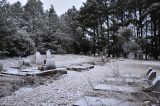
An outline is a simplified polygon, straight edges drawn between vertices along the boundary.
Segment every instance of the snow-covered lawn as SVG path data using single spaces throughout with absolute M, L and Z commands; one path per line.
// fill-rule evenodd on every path
M 69 70 L 67 75 L 63 75 L 57 80 L 53 80 L 52 82 L 48 83 L 45 84 L 32 89 L 26 88 L 24 88 L 20 89 L 20 92 L 13 93 L 13 95 L 5 97 L 0 99 L 0 105 L 10 106 L 8 105 L 17 106 L 71 106 L 73 102 L 74 102 L 79 98 L 83 96 L 85 96 L 85 92 L 88 92 L 93 90 L 93 86 L 97 85 L 99 82 L 104 81 L 104 79 L 108 76 L 114 75 L 113 74 L 113 67 L 115 68 L 116 67 L 119 72 L 123 75 L 128 74 L 140 75 L 144 75 L 149 67 L 151 67 L 157 69 L 157 72 L 160 73 L 160 62 L 149 61 L 129 60 L 121 60 L 119 59 L 117 60 L 114 59 L 104 65 L 95 65 L 95 68 L 88 71 L 80 72 L 70 71 Z M 66 67 L 71 65 L 97 61 L 100 59 L 89 56 L 73 55 L 54 55 L 55 60 L 58 67 Z M 16 61 L 20 59 L 7 59 L 3 60 L 0 60 L 0 62 L 4 63 L 5 67 L 7 67 L 13 65 L 18 64 Z M 33 59 L 33 55 L 27 58 L 29 59 Z

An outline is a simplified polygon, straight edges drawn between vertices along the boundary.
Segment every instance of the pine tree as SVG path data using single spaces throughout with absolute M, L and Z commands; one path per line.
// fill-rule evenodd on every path
M 15 23 L 14 18 L 9 14 L 10 12 L 10 5 L 5 2 L 7 1 L 3 1 L 2 3 L 1 1 L 0 8 L 0 13 L 1 11 L 0 18 L 0 48 L 1 46 L 0 51 L 0 56 L 26 56 L 32 54 L 34 51 L 34 45 L 33 41 L 32 41 L 27 33 L 23 33 L 26 31 L 19 31 L 18 25 L 16 24 Z

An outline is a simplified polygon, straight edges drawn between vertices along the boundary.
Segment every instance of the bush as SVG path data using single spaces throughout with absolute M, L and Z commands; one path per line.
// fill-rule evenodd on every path
M 17 31 L 13 34 L 6 38 L 6 42 L 5 42 L 6 44 L 4 49 L 3 47 L 3 52 L 1 50 L 1 54 L 2 52 L 4 57 L 5 56 L 11 56 L 9 57 L 18 56 L 27 56 L 34 53 L 35 49 L 35 45 L 34 43 L 26 31 L 20 30 Z

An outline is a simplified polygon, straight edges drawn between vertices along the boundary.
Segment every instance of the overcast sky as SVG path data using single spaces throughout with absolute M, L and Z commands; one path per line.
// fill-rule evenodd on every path
M 65 12 L 74 5 L 74 7 L 75 5 L 78 10 L 82 5 L 82 2 L 85 2 L 87 0 L 40 0 L 43 2 L 44 8 L 45 10 L 51 7 L 50 6 L 52 3 L 58 15 L 60 15 L 64 13 Z M 24 4 L 28 1 L 26 0 L 6 0 L 11 3 L 11 4 L 17 2 L 15 1 L 19 1 L 23 4 L 21 5 L 26 5 Z

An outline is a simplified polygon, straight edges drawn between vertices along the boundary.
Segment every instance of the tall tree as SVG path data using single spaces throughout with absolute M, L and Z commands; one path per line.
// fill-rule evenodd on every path
M 2 0 L 4 1 L 0 1 L 0 13 L 1 11 L 0 18 L 0 49 L 0 56 L 25 56 L 29 55 L 33 53 L 35 48 L 33 47 L 35 46 L 33 41 L 31 40 L 29 35 L 28 34 L 28 33 L 23 30 L 19 30 L 19 26 L 15 23 L 14 18 L 9 14 L 10 12 L 10 5 L 6 3 L 6 1 Z

